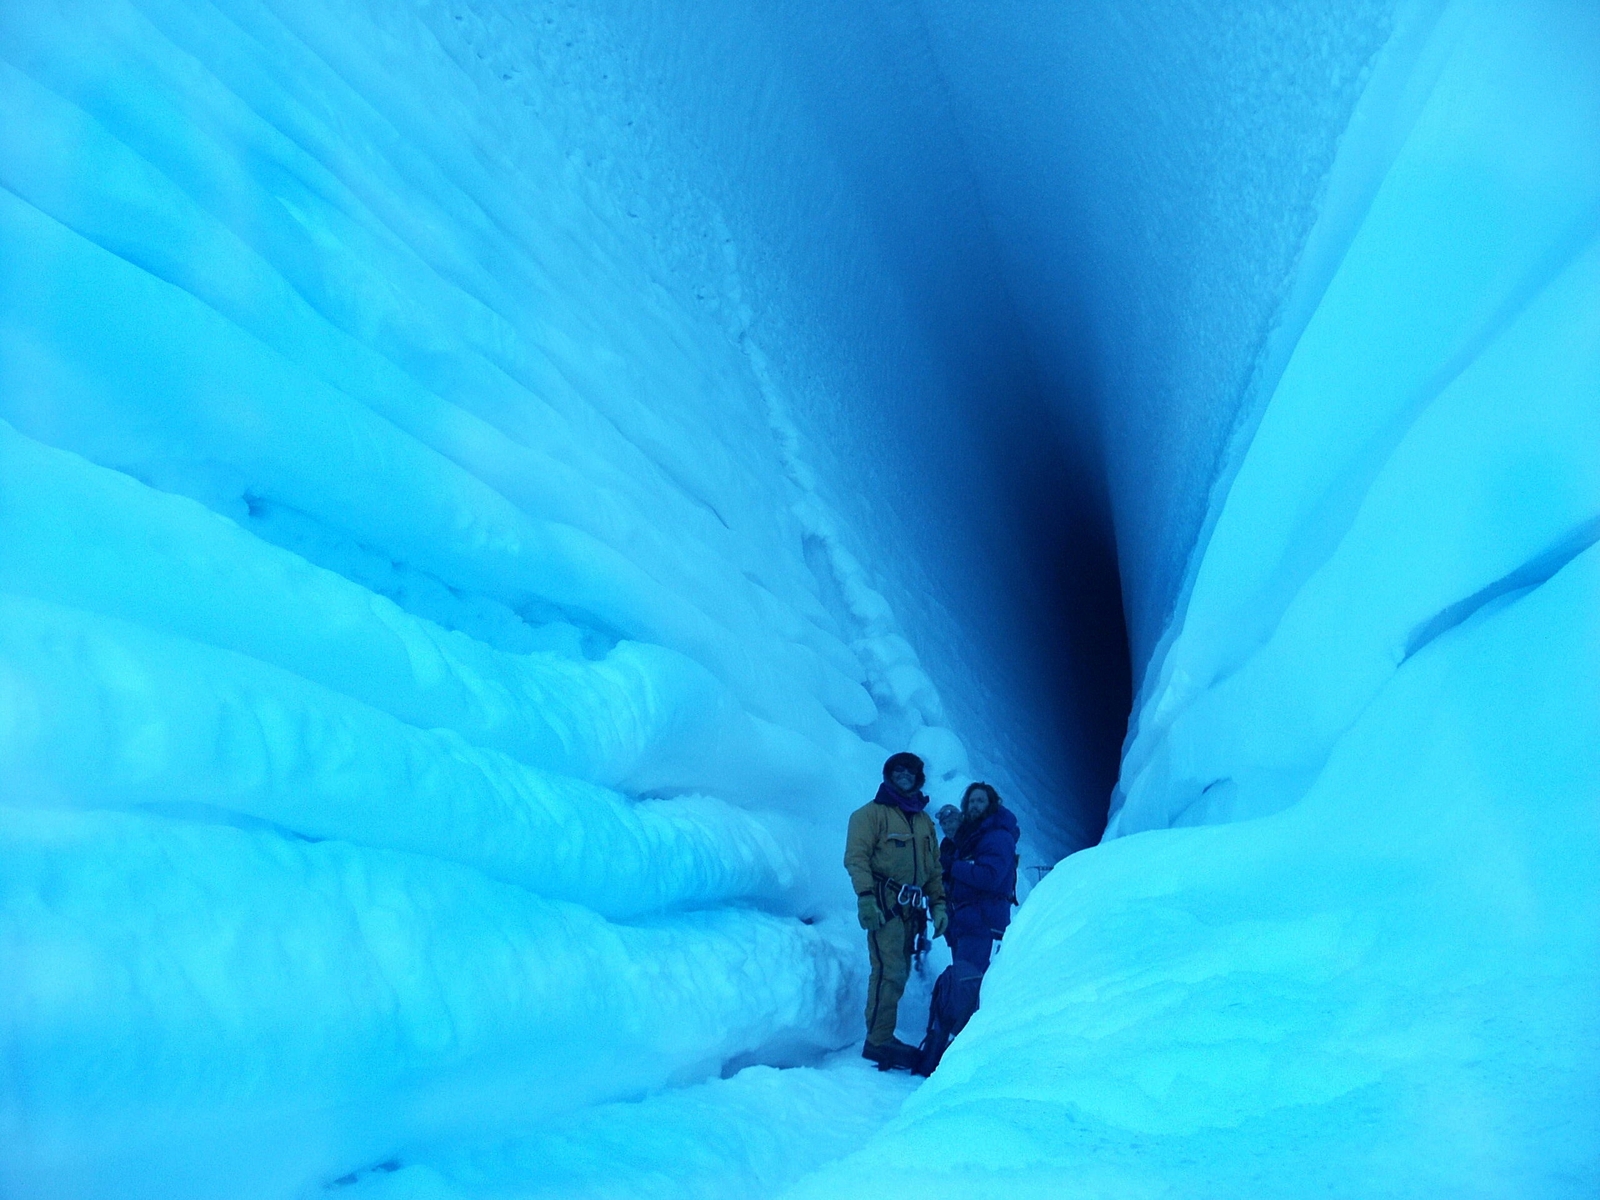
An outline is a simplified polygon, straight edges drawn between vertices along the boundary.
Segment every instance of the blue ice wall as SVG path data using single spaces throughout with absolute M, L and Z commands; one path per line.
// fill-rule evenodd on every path
M 878 565 L 948 578 L 851 523 L 841 497 L 873 498 L 873 480 L 844 469 L 871 456 L 818 424 L 854 402 L 833 374 L 794 369 L 825 350 L 753 330 L 764 251 L 741 242 L 666 92 L 615 27 L 570 7 L 104 2 L 68 11 L 30 2 L 0 10 L 0 762 L 3 948 L 0 1190 L 27 1195 L 289 1195 L 390 1158 L 401 1145 L 534 1121 L 755 1061 L 791 1062 L 849 1042 L 865 985 L 839 852 L 844 815 L 875 789 L 886 744 L 924 752 L 936 795 L 956 795 L 975 768 L 908 636 Z M 946 412 L 953 402 L 914 372 L 915 327 L 873 292 L 884 373 Z M 829 225 L 841 263 L 873 252 L 846 212 Z M 1035 826 L 1045 854 L 1083 836 L 1066 823 Z M 796 298 L 784 317 L 797 330 L 825 328 Z
M 1065 846 L 1097 837 L 1125 723 L 1129 684 L 1121 589 L 1101 453 L 1077 397 L 1045 381 L 990 214 L 985 163 L 971 158 L 962 114 L 922 13 L 905 5 L 760 6 L 709 4 L 687 11 L 650 5 L 614 5 L 609 14 L 634 47 L 630 62 L 662 100 L 654 119 L 701 186 L 710 190 L 738 239 L 754 323 L 767 351 L 786 373 L 825 487 L 865 541 L 862 553 L 891 581 L 919 652 L 945 684 L 942 701 L 984 745 L 1004 746 L 1004 770 L 1037 797 L 1037 821 L 1060 828 Z
M 944 677 L 977 676 L 946 699 L 979 728 L 1000 705 L 967 701 L 990 684 L 1014 699 L 1063 755 L 1012 742 L 1012 765 L 1095 829 L 1130 699 L 1192 579 L 1192 554 L 1283 361 L 1273 329 L 1296 320 L 1290 289 L 1328 189 L 1335 154 L 1380 56 L 1407 61 L 1435 9 L 1377 4 L 1335 13 L 1314 7 L 970 5 L 932 3 L 812 6 L 800 14 L 710 5 L 689 16 L 644 6 L 617 9 L 638 44 L 638 60 L 673 97 L 673 121 L 689 123 L 699 165 L 751 246 L 762 246 L 760 321 L 799 311 L 828 316 L 772 334 L 774 353 L 803 345 L 795 368 L 824 382 L 823 393 L 872 395 L 863 408 L 823 402 L 811 415 L 831 449 L 855 447 L 845 474 L 872 480 L 870 494 L 893 502 L 851 510 L 888 563 L 902 544 L 926 572 L 901 591 L 904 604 L 935 596 L 962 628 L 963 652 L 947 653 L 948 635 L 929 636 L 922 648 Z
M 1232 429 L 1271 384 L 1266 342 L 1326 192 L 1328 172 L 1378 51 L 1390 41 L 1392 5 L 1129 4 L 933 3 L 922 5 L 930 51 L 938 64 L 1041 383 L 1069 436 L 1093 445 L 1108 490 L 1136 678 L 1141 675 L 1182 593 L 1187 568 Z
M 871 794 L 888 748 L 917 749 L 943 801 L 981 772 L 1028 814 L 1029 857 L 1043 863 L 1096 835 L 1122 720 L 1032 628 L 1040 521 L 1017 521 L 1017 411 L 1043 411 L 949 135 L 905 97 L 877 133 L 827 106 L 816 79 L 876 80 L 867 63 L 830 73 L 822 45 L 781 22 L 489 3 L 432 6 L 103 0 L 68 12 L 29 2 L 0 10 L 0 762 L 5 971 L 4 1187 L 24 1194 L 277 1195 L 384 1161 L 402 1146 L 539 1120 L 755 1061 L 791 1062 L 851 1042 L 865 971 L 838 855 L 844 814 Z M 1086 701 L 1110 713 L 1094 759 L 1072 745 Z M 1029 489 L 1048 493 L 1054 450 L 1032 437 Z M 1102 528 L 1096 594 L 1116 625 L 1115 584 Z
M 1121 831 L 1266 813 L 1295 803 L 1356 717 L 1424 647 L 1492 605 L 1540 585 L 1592 542 L 1592 473 L 1594 240 L 1600 228 L 1600 29 L 1589 12 L 1551 3 L 1500 16 L 1454 6 L 1439 19 L 1408 29 L 1378 65 L 1329 183 L 1327 203 L 1277 334 L 1272 394 L 1218 492 L 1215 516 L 1196 556 L 1195 581 L 1137 714 L 1116 801 Z
M 1259 387 L 1225 456 L 1173 619 L 1145 673 L 1105 841 L 1059 864 L 1023 907 L 984 983 L 982 1007 L 933 1076 L 873 1144 L 807 1182 L 796 1195 L 1088 1194 L 1583 1197 L 1600 1185 L 1600 1060 L 1594 1049 L 1600 978 L 1600 713 L 1590 683 L 1600 666 L 1600 16 L 1589 3 L 1463 4 L 1397 13 L 1395 32 L 1369 67 L 1266 342 Z

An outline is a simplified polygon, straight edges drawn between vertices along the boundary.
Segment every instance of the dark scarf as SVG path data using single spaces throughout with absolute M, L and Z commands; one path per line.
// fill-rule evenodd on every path
M 908 796 L 901 792 L 886 780 L 881 784 L 875 797 L 875 802 L 900 809 L 909 816 L 924 811 L 930 799 L 921 792 L 915 792 Z

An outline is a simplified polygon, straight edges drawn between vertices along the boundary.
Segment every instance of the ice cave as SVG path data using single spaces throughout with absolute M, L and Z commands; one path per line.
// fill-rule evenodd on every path
M 9 1200 L 1155 1200 L 1590 1200 L 1600 1170 L 1600 3 L 1572 0 L 3 0 L 0 4 L 0 1195 Z M 928 1080 L 862 1061 L 867 952 L 841 853 L 846 823 L 895 751 L 920 755 L 936 805 L 989 781 L 1021 822 L 1018 906 L 970 1021 Z M 920 1036 L 938 944 L 901 1005 L 901 1036 Z

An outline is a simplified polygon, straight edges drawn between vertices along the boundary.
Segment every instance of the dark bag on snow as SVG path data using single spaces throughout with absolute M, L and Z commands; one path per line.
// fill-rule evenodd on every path
M 936 1069 L 949 1043 L 964 1027 L 978 1006 L 983 971 L 969 963 L 957 960 L 943 971 L 935 983 L 931 1000 L 927 1032 L 919 1050 L 919 1057 L 914 1070 L 918 1075 L 929 1076 Z

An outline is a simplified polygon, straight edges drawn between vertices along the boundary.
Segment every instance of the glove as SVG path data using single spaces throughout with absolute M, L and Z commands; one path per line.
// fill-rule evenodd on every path
M 933 907 L 931 914 L 934 938 L 943 937 L 948 926 L 948 915 L 946 905 L 938 904 Z
M 862 928 L 871 934 L 884 927 L 885 919 L 873 895 L 868 893 L 858 895 L 858 919 Z

